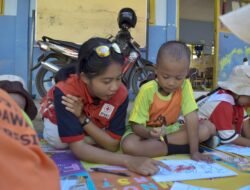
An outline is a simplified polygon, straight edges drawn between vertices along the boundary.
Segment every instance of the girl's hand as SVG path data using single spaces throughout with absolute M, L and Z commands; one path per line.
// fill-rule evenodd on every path
M 137 173 L 141 175 L 147 176 L 156 174 L 159 170 L 159 166 L 164 166 L 166 165 L 161 162 L 156 160 L 150 159 L 152 158 L 140 157 L 135 157 L 131 156 L 127 159 L 125 159 L 125 164 L 128 169 L 133 172 Z
M 62 96 L 62 104 L 65 105 L 65 109 L 71 112 L 77 117 L 80 119 L 82 116 L 83 106 L 83 102 L 82 104 L 81 98 L 79 98 L 75 96 L 69 95 L 65 95 L 67 96 Z
M 159 138 L 160 136 L 164 136 L 165 134 L 165 132 L 164 127 L 156 127 L 152 128 L 149 132 L 150 136 L 154 138 Z

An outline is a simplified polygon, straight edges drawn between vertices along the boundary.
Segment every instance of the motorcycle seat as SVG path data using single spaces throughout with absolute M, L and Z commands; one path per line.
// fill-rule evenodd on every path
M 79 50 L 81 45 L 79 44 L 78 44 L 71 42 L 59 40 L 53 39 L 49 37 L 45 36 L 42 37 L 43 41 L 51 43 L 62 46 L 69 48 L 70 48 L 74 49 Z

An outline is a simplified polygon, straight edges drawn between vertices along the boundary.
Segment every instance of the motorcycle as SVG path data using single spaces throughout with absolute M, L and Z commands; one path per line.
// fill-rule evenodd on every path
M 154 68 L 153 63 L 149 61 L 142 58 L 138 43 L 134 41 L 130 33 L 129 29 L 136 26 L 136 17 L 135 12 L 129 8 L 125 8 L 120 10 L 118 17 L 118 23 L 120 29 L 116 35 L 108 37 L 108 39 L 118 44 L 122 52 L 125 57 L 125 62 L 122 71 L 122 81 L 130 91 L 130 88 L 135 96 L 138 92 L 141 83 L 145 81 L 148 77 L 154 73 Z M 55 80 L 56 74 L 60 69 L 73 64 L 77 61 L 78 55 L 78 50 L 80 49 L 80 45 L 75 43 L 65 41 L 57 40 L 44 36 L 43 36 L 41 41 L 38 41 L 38 44 L 43 53 L 38 59 L 38 63 L 32 68 L 32 72 L 39 67 L 35 80 L 36 87 L 38 92 L 41 97 L 44 97 L 49 89 L 55 84 Z

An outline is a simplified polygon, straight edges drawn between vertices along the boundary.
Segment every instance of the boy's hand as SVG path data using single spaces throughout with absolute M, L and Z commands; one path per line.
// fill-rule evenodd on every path
M 67 96 L 62 96 L 62 104 L 66 105 L 65 106 L 65 109 L 73 113 L 76 117 L 81 118 L 82 116 L 83 104 L 80 98 L 79 98 L 75 96 L 69 95 L 65 95 Z
M 191 159 L 195 160 L 196 161 L 204 161 L 208 163 L 212 163 L 213 161 L 213 159 L 208 155 L 202 154 L 199 152 L 195 152 L 191 154 Z
M 164 136 L 165 134 L 164 127 L 156 127 L 152 128 L 149 132 L 150 136 L 154 138 L 159 138 L 160 136 Z

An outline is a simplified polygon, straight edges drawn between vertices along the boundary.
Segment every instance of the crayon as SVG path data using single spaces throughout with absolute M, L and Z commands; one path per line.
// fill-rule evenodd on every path
M 126 177 L 130 177 L 130 175 L 124 172 L 118 172 L 105 169 L 101 168 L 92 168 L 90 169 L 96 172 L 107 173 L 117 175 Z

